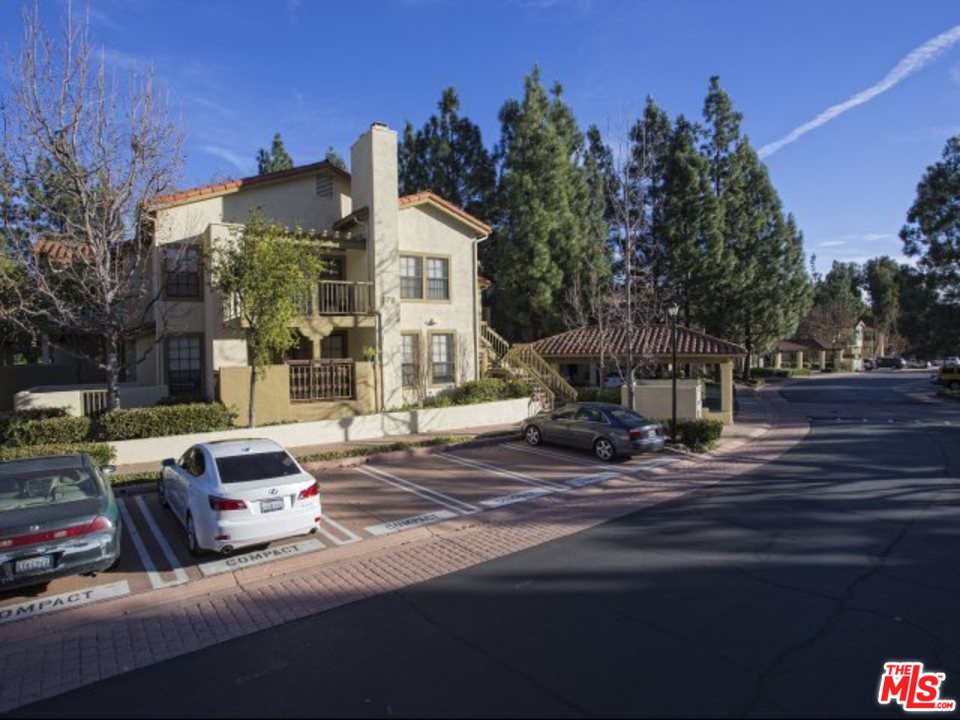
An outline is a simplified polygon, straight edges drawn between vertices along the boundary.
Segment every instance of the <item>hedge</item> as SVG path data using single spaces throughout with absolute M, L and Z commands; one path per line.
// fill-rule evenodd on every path
M 479 380 L 466 382 L 462 385 L 444 390 L 426 401 L 425 407 L 444 407 L 500 401 L 510 399 L 528 397 L 531 392 L 529 385 L 522 381 L 514 379 L 492 378 L 484 378 Z
M 14 460 L 55 455 L 67 455 L 81 453 L 85 453 L 91 456 L 96 464 L 103 465 L 110 465 L 115 457 L 115 452 L 113 447 L 105 443 L 59 443 L 53 444 L 32 445 L 13 447 L 0 447 L 0 461 Z
M 13 428 L 24 423 L 51 418 L 68 416 L 67 408 L 62 407 L 52 408 L 41 407 L 39 408 L 30 408 L 17 411 L 0 416 L 0 443 L 2 443 L 9 435 Z
M 15 446 L 57 444 L 72 443 L 81 443 L 89 439 L 91 428 L 90 418 L 82 417 L 65 416 L 19 422 L 10 424 L 7 429 L 6 444 Z
M 765 378 L 776 378 L 785 379 L 797 377 L 805 377 L 811 374 L 809 369 L 805 368 L 752 368 L 750 371 L 751 376 Z
M 723 429 L 723 422 L 715 419 L 690 419 L 678 418 L 677 422 L 678 440 L 694 452 L 706 452 L 714 448 L 720 440 Z M 672 437 L 673 433 L 669 431 L 673 424 L 671 418 L 661 421 Z
M 99 418 L 97 434 L 99 439 L 114 441 L 196 433 L 223 430 L 231 428 L 235 413 L 221 404 L 193 403 L 195 404 L 160 406 L 114 410 L 103 415 Z

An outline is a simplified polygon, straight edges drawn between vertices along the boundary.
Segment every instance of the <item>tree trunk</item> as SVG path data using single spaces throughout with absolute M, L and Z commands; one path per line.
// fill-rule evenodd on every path
M 248 428 L 255 428 L 255 393 L 258 368 L 256 364 L 252 362 L 251 366 L 251 370 L 249 388 L 248 421 Z
M 107 395 L 107 407 L 108 411 L 120 409 L 119 386 L 120 369 L 119 364 L 119 343 L 118 338 L 114 335 L 108 335 L 105 340 L 105 375 Z

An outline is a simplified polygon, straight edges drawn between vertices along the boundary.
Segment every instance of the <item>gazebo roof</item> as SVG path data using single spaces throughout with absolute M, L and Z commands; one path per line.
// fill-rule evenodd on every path
M 610 328 L 604 338 L 597 326 L 586 326 L 535 341 L 532 346 L 542 357 L 594 357 L 600 354 L 601 345 L 605 345 L 607 354 L 624 354 L 627 350 L 627 333 L 625 327 Z M 732 357 L 745 355 L 747 350 L 739 345 L 701 332 L 677 326 L 677 355 L 688 356 L 703 356 Z M 632 350 L 639 355 L 668 356 L 672 353 L 671 328 L 667 325 L 655 325 L 636 329 Z

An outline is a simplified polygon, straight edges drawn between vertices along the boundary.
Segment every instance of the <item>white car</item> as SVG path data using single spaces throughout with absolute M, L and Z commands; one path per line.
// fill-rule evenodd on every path
M 161 504 L 171 509 L 185 529 L 189 551 L 197 557 L 211 550 L 227 554 L 237 549 L 293 536 L 317 532 L 322 517 L 318 483 L 279 444 L 263 439 L 210 442 L 194 445 L 177 461 L 169 459 L 163 461 L 157 489 Z

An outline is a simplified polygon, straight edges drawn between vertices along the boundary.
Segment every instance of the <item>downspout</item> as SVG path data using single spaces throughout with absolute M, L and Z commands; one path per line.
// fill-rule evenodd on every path
M 481 237 L 475 238 L 472 244 L 472 264 L 473 270 L 472 275 L 473 279 L 472 294 L 474 334 L 474 373 L 476 381 L 480 379 L 480 340 L 478 303 L 479 287 L 478 282 L 479 278 L 478 269 L 478 245 L 489 238 L 489 234 L 486 234 Z

